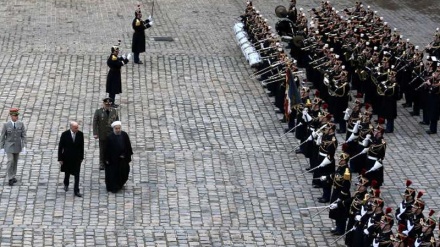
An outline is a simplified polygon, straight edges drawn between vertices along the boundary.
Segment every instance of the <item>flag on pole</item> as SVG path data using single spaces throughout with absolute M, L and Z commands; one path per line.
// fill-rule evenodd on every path
M 290 114 L 292 111 L 292 107 L 296 105 L 301 103 L 301 100 L 297 85 L 295 79 L 294 75 L 291 69 L 287 67 L 286 72 L 285 91 L 284 110 L 287 122 L 289 119 Z

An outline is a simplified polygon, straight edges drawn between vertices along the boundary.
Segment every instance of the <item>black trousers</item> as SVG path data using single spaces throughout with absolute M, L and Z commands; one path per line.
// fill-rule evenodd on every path
M 74 193 L 79 193 L 79 172 L 76 174 L 74 174 Z M 67 172 L 65 172 L 64 184 L 65 186 L 69 186 L 69 184 L 70 174 Z

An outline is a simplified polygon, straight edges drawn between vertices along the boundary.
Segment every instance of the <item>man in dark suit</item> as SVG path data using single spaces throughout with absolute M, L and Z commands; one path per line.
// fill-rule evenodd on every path
M 70 130 L 63 132 L 60 138 L 58 152 L 58 160 L 61 166 L 61 171 L 65 173 L 64 184 L 64 190 L 68 192 L 69 181 L 70 175 L 74 175 L 75 180 L 74 185 L 74 195 L 78 197 L 83 197 L 79 190 L 79 176 L 81 164 L 84 158 L 84 138 L 83 133 L 79 130 L 79 126 L 77 122 L 70 122 Z
M 111 124 L 113 131 L 107 138 L 107 146 L 105 152 L 106 165 L 105 172 L 105 180 L 107 191 L 115 193 L 121 189 L 124 185 L 128 179 L 130 169 L 129 162 L 131 162 L 131 157 L 133 152 L 129 137 L 127 133 L 121 130 L 121 121 L 116 121 Z

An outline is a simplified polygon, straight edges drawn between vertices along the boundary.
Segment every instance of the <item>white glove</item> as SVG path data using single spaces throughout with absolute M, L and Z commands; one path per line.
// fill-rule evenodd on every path
M 4 149 L 0 149 L 0 155 L 4 155 L 5 153 Z
M 332 161 L 327 157 L 324 158 L 324 159 L 318 167 L 322 168 L 323 167 L 327 166 L 327 165 L 331 164 Z
M 338 204 L 337 203 L 333 203 L 331 204 L 330 204 L 329 208 L 332 210 L 338 208 Z
M 365 235 L 369 235 L 369 233 L 368 229 L 364 229 L 364 231 L 363 231 Z
M 147 18 L 151 23 L 152 19 L 152 16 L 150 14 L 149 17 Z
M 367 212 L 367 211 L 363 205 L 361 208 L 361 216 L 364 216 Z
M 26 147 L 24 147 L 21 152 L 21 154 L 26 154 L 27 152 Z
M 401 232 L 407 236 L 408 236 L 409 231 L 408 230 L 405 230 Z
M 361 215 L 356 215 L 355 218 L 356 221 L 360 221 L 361 219 Z
M 318 133 L 314 131 L 313 130 L 311 134 L 313 138 L 316 138 Z
M 132 56 L 132 54 L 130 52 L 127 56 L 127 59 L 130 60 Z
M 371 218 L 370 218 L 367 225 L 367 228 L 369 228 L 374 224 L 374 220 Z
M 418 237 L 414 244 L 414 247 L 418 247 L 421 246 L 422 242 L 422 239 L 421 241 Z
M 125 61 L 126 58 L 126 54 L 123 54 L 122 57 Z
M 318 132 L 318 136 L 316 141 L 316 145 L 319 145 L 317 146 L 321 145 L 322 141 L 322 135 L 324 135 L 320 132 L 319 134 Z
M 377 242 L 375 238 L 373 241 L 373 247 L 379 247 L 380 242 Z
M 320 179 L 320 181 L 326 181 L 327 179 L 327 177 L 325 176 L 321 176 Z
M 364 148 L 361 152 L 362 154 L 367 153 L 367 151 L 370 149 L 368 148 Z
M 407 229 L 409 233 L 413 228 L 414 226 L 414 224 L 411 224 L 410 220 L 407 220 Z
M 368 134 L 367 136 L 362 142 L 362 146 L 367 147 L 369 143 L 370 139 L 368 138 Z
M 353 141 L 359 137 L 354 134 L 356 133 L 351 133 L 350 137 L 348 138 L 346 142 L 350 142 Z
M 381 163 L 377 160 L 372 168 L 367 171 L 366 173 L 372 172 L 375 171 L 380 168 L 383 167 L 383 164 Z
M 399 206 L 400 213 L 397 215 L 396 216 L 397 219 L 400 220 L 401 220 L 401 216 L 405 211 L 406 208 L 404 206 L 402 201 Z
M 312 135 L 310 135 L 307 140 L 308 141 L 312 141 L 313 139 Z
M 345 113 L 344 118 L 344 119 L 346 122 L 349 118 L 351 114 L 351 110 L 352 109 L 348 108 L 343 112 Z
M 151 26 L 153 26 L 153 21 L 150 21 L 149 24 Z

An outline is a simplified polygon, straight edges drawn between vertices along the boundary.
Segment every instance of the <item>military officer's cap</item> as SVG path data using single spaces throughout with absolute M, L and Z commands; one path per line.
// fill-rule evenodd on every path
M 109 105 L 113 103 L 113 99 L 108 97 L 103 99 L 103 103 L 104 103 L 108 105 Z
M 12 108 L 9 110 L 9 114 L 12 116 L 18 116 L 19 114 L 19 109 L 17 108 Z
M 404 196 L 410 196 L 414 198 L 416 195 L 416 190 L 413 188 L 409 186 L 413 183 L 412 182 L 411 180 L 406 180 L 406 188 L 404 194 Z

